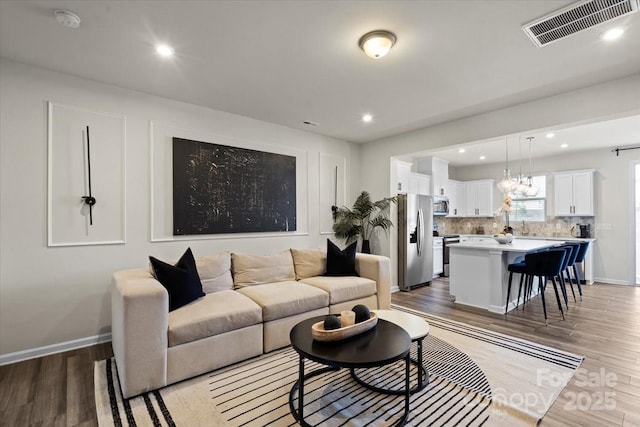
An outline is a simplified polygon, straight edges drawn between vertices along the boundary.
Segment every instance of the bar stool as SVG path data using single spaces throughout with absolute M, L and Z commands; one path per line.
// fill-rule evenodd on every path
M 579 242 L 580 246 L 575 262 L 573 266 L 574 273 L 577 281 L 577 284 L 581 301 L 583 300 L 583 294 L 582 290 L 581 285 L 583 278 L 580 277 L 578 268 L 577 268 L 576 264 L 583 264 L 587 251 L 589 247 L 590 243 L 589 241 Z
M 567 262 L 567 266 L 563 273 L 563 280 L 565 272 L 567 277 L 566 277 L 569 281 L 569 283 L 572 293 L 575 302 L 577 302 L 575 292 L 573 286 L 573 280 L 571 276 L 571 269 L 573 269 L 575 274 L 575 265 L 577 257 L 578 256 L 581 244 L 579 243 L 565 243 L 564 247 L 572 247 L 572 252 Z
M 522 288 L 524 279 L 526 275 L 526 269 L 527 267 L 523 257 L 519 257 L 514 260 L 515 262 L 508 265 L 509 277 L 507 293 L 507 298 L 505 306 L 505 314 L 507 314 L 509 305 L 513 274 L 518 272 L 520 275 L 520 282 L 519 286 L 518 297 L 516 301 L 516 308 L 518 307 Z
M 564 250 L 566 253 L 561 269 L 558 279 L 560 285 L 560 289 L 566 306 L 567 310 L 569 310 L 568 301 L 568 296 L 566 284 L 564 277 L 564 275 L 568 268 L 569 263 L 571 259 L 574 255 L 574 250 L 573 246 L 565 244 L 555 247 L 560 250 Z M 577 249 L 576 251 L 575 251 L 577 256 Z
M 545 325 L 548 325 L 546 303 L 544 294 L 546 286 L 546 279 L 551 278 L 558 306 L 564 321 L 565 319 L 564 314 L 557 287 L 556 281 L 556 277 L 560 277 L 567 252 L 565 249 L 551 249 L 547 251 L 531 253 L 525 255 L 525 262 L 527 266 L 526 272 L 529 277 L 529 281 L 532 287 L 535 276 L 539 277 L 538 286 L 539 292 L 541 296 L 545 320 Z
M 507 314 L 510 300 L 510 296 L 512 284 L 513 273 L 517 273 L 520 274 L 520 280 L 517 300 L 516 301 L 516 308 L 519 306 L 520 296 L 523 295 L 523 305 L 526 304 L 527 297 L 530 297 L 531 291 L 526 271 L 526 265 L 525 258 L 526 254 L 547 251 L 548 247 L 527 252 L 524 256 L 519 256 L 515 258 L 513 263 L 508 265 L 509 277 L 507 293 L 507 300 L 505 306 L 505 314 Z M 524 293 L 522 292 L 524 283 L 525 289 Z

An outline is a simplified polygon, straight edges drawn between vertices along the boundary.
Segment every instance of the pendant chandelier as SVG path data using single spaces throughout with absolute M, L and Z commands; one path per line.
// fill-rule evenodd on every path
M 515 195 L 522 196 L 526 195 L 527 189 L 528 191 L 528 186 L 522 173 L 522 144 L 520 136 L 518 140 L 519 148 L 519 173 L 516 182 L 516 186 L 512 193 Z
M 511 179 L 509 167 L 508 162 L 508 138 L 505 138 L 506 154 L 506 161 L 502 179 L 498 182 L 497 186 L 500 191 L 505 194 L 511 193 L 516 189 L 517 183 Z
M 539 187 L 535 186 L 533 182 L 531 169 L 532 147 L 531 143 L 534 137 L 527 137 L 529 144 L 529 168 L 528 183 L 524 194 L 528 197 L 535 197 L 539 191 Z

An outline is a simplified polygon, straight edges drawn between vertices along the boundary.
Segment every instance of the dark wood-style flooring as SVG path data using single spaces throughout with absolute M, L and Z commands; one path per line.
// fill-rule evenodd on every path
M 532 301 L 525 311 L 514 311 L 505 316 L 454 304 L 450 298 L 447 279 L 434 280 L 431 286 L 417 288 L 408 293 L 400 292 L 393 294 L 391 302 L 488 329 L 530 340 L 586 356 L 581 377 L 573 377 L 542 421 L 541 426 L 640 426 L 640 287 L 633 287 L 599 284 L 585 287 L 584 302 L 570 303 L 570 309 L 565 321 L 561 320 L 552 294 L 548 295 L 550 319 L 549 325 L 545 326 L 539 300 Z M 93 362 L 113 356 L 108 343 L 0 367 L 0 426 L 97 426 L 95 411 L 93 381 Z M 592 384 L 584 386 L 586 378 Z
M 583 287 L 585 300 L 574 303 L 571 296 L 566 321 L 561 319 L 552 288 L 550 285 L 545 293 L 549 318 L 548 326 L 545 326 L 540 297 L 528 302 L 525 310 L 512 311 L 507 315 L 496 314 L 479 309 L 457 305 L 451 299 L 447 279 L 437 279 L 429 286 L 417 288 L 409 292 L 397 292 L 392 295 L 392 303 L 495 331 L 586 356 L 579 372 L 562 392 L 540 424 L 542 426 L 640 426 L 640 287 L 600 284 Z

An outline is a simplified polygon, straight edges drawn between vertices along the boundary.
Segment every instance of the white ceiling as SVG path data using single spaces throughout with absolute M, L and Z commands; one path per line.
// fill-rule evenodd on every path
M 574 151 L 601 149 L 603 155 L 609 155 L 612 149 L 619 148 L 640 147 L 640 115 L 621 118 L 577 126 L 566 127 L 559 129 L 545 129 L 514 135 L 509 135 L 501 138 L 481 141 L 473 141 L 444 150 L 415 153 L 413 157 L 435 156 L 448 160 L 451 166 L 477 165 L 483 163 L 505 163 L 508 145 L 509 165 L 512 172 L 519 170 L 521 154 L 523 159 L 522 168 L 523 172 L 528 170 L 529 144 L 527 137 L 534 137 L 531 141 L 531 149 L 532 159 L 563 154 Z M 640 158 L 640 149 L 638 149 L 635 156 Z M 549 139 L 546 134 L 554 134 Z M 480 161 L 480 156 L 486 158 Z M 465 149 L 461 154 L 460 149 Z
M 191 103 L 355 142 L 365 142 L 611 80 L 640 72 L 640 12 L 582 32 L 543 48 L 536 48 L 521 29 L 522 25 L 572 3 L 565 0 L 522 1 L 96 1 L 4 1 L 0 1 L 0 55 L 6 58 L 134 90 Z M 374 29 L 387 29 L 397 34 L 397 43 L 388 56 L 376 61 L 365 56 L 356 45 L 360 36 Z M 81 16 L 82 25 L 76 31 L 59 25 L 52 14 L 55 9 L 68 9 Z M 177 54 L 171 61 L 158 58 L 152 47 L 159 41 L 174 45 Z M 623 27 L 627 33 L 615 43 L 605 42 L 598 36 L 613 25 Z M 366 125 L 359 119 L 363 113 L 372 113 L 374 121 Z M 316 128 L 300 124 L 304 119 L 320 124 Z

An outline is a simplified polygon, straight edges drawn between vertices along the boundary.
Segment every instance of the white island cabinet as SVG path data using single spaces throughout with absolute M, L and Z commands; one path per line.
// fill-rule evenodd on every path
M 509 274 L 507 268 L 514 260 L 518 256 L 524 255 L 528 251 L 556 246 L 564 243 L 563 241 L 551 241 L 527 239 L 516 239 L 510 244 L 498 244 L 494 239 L 479 241 L 470 241 L 450 245 L 450 294 L 455 297 L 455 302 L 462 304 L 486 309 L 496 313 L 505 313 L 505 308 Z M 511 292 L 511 300 L 507 309 L 515 308 L 519 277 L 515 277 L 512 286 L 517 289 Z

